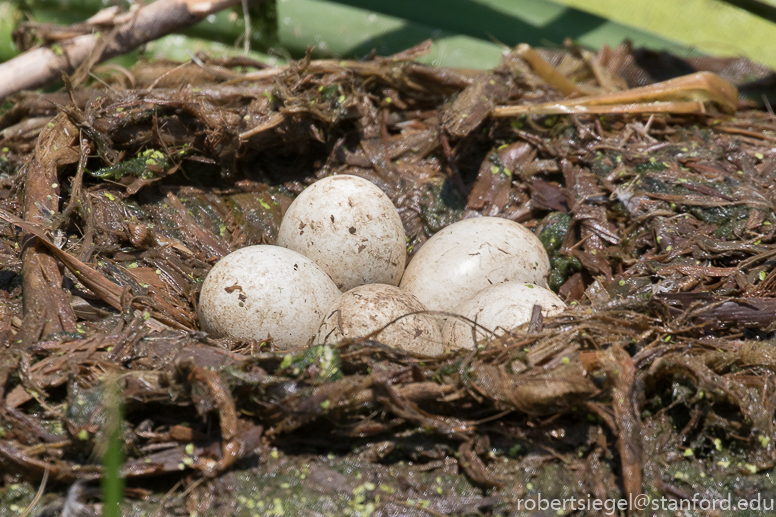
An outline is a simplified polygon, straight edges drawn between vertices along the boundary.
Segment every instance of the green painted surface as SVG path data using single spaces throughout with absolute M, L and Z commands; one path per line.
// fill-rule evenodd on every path
M 505 49 L 524 42 L 537 46 L 560 46 L 566 37 L 595 49 L 604 44 L 616 45 L 628 37 L 638 46 L 671 51 L 685 57 L 693 52 L 716 55 L 744 55 L 776 69 L 776 24 L 721 0 L 553 0 L 391 0 L 277 0 L 277 40 L 270 29 L 274 19 L 256 24 L 251 34 L 252 48 L 266 53 L 274 47 L 279 55 L 301 56 L 308 46 L 316 46 L 316 56 L 360 57 L 375 49 L 382 55 L 392 54 L 429 38 L 435 40 L 432 51 L 422 62 L 445 66 L 490 68 L 496 65 Z M 174 35 L 149 44 L 147 56 L 186 60 L 191 52 L 204 50 L 213 54 L 238 53 L 243 47 L 236 40 L 242 36 L 243 26 L 239 8 L 213 15 L 185 32 L 186 38 Z M 40 0 L 41 10 L 35 10 L 37 20 L 67 23 L 84 19 L 101 7 L 100 0 Z M 0 62 L 17 53 L 9 37 L 19 13 L 11 2 L 0 0 Z M 265 53 L 251 54 L 258 59 L 270 57 Z M 769 0 L 765 5 L 776 5 L 776 0 Z
M 17 54 L 16 48 L 12 41 L 11 35 L 16 23 L 20 19 L 21 14 L 17 8 L 12 4 L 7 2 L 0 2 L 0 62 L 7 60 Z
M 712 55 L 728 56 L 742 55 L 776 69 L 776 24 L 729 3 L 719 0 L 651 0 L 647 1 L 597 0 L 555 0 L 561 3 L 607 17 L 613 20 L 675 41 Z M 776 2 L 768 1 L 768 5 L 776 5 Z
M 278 0 L 278 34 L 280 42 L 296 55 L 310 45 L 315 45 L 318 56 L 358 56 L 367 54 L 373 47 L 381 56 L 394 53 L 429 38 L 435 40 L 432 52 L 420 61 L 443 66 L 489 68 L 497 64 L 504 49 L 523 42 L 538 46 L 559 46 L 567 36 L 594 49 L 604 44 L 617 45 L 628 36 L 638 46 L 669 50 L 686 55 L 690 49 L 663 39 L 566 6 L 540 0 L 431 0 L 420 2 L 405 0 L 386 2 L 375 0 Z
M 560 45 L 567 36 L 583 44 L 598 47 L 603 43 L 616 44 L 626 37 L 630 37 L 636 44 L 661 49 L 675 49 L 677 45 L 668 40 L 609 21 L 604 13 L 600 16 L 545 0 L 428 0 L 421 2 L 410 0 L 394 0 L 390 2 L 379 0 L 336 0 L 341 4 L 394 16 L 432 27 L 470 36 L 487 41 L 496 41 L 511 46 L 521 43 L 536 45 Z
M 367 54 L 374 48 L 379 55 L 388 55 L 407 48 L 429 38 L 435 39 L 435 43 L 431 54 L 424 57 L 422 61 L 442 66 L 453 66 L 487 68 L 495 66 L 500 60 L 502 48 L 494 43 L 405 20 L 394 16 L 380 15 L 370 11 L 318 0 L 278 0 L 278 36 L 281 44 L 295 54 L 303 52 L 308 45 L 316 47 L 316 54 L 320 56 L 359 56 Z

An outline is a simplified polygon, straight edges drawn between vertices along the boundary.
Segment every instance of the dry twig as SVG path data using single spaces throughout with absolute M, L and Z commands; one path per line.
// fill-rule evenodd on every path
M 58 43 L 59 47 L 56 51 L 49 46 L 32 49 L 0 65 L 0 100 L 21 90 L 38 88 L 59 79 L 62 71 L 71 73 L 88 60 L 94 64 L 128 52 L 148 42 L 193 25 L 209 15 L 236 4 L 240 0 L 161 0 L 125 13 L 118 13 L 115 8 L 104 9 L 90 19 L 94 26 L 94 32 L 73 37 Z M 100 33 L 100 27 L 112 26 L 113 30 Z

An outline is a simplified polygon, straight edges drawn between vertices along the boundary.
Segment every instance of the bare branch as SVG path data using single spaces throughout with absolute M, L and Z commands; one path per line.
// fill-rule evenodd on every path
M 21 90 L 38 88 L 60 78 L 62 70 L 71 74 L 97 49 L 100 38 L 112 36 L 99 57 L 92 62 L 96 63 L 130 51 L 148 42 L 193 25 L 208 15 L 236 4 L 241 0 L 160 0 L 142 7 L 133 12 L 116 15 L 115 11 L 97 13 L 91 20 L 99 21 L 100 26 L 95 25 L 95 32 L 78 36 L 59 42 L 56 51 L 49 47 L 32 49 L 0 65 L 0 100 Z M 117 26 L 110 34 L 100 33 L 99 27 L 104 26 L 106 15 L 113 15 L 112 22 Z

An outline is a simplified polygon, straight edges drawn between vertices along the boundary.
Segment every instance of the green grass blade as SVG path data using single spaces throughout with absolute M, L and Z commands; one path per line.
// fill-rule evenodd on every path
M 103 502 L 103 517 L 121 517 L 121 507 L 124 497 L 124 479 L 120 473 L 124 462 L 122 430 L 123 418 L 123 408 L 121 402 L 120 389 L 114 380 L 106 381 L 104 407 L 106 419 L 104 430 L 106 440 L 106 450 L 103 456 L 103 475 L 101 483 Z
M 6 61 L 18 54 L 18 51 L 13 43 L 11 36 L 13 30 L 18 22 L 21 18 L 21 13 L 16 6 L 9 2 L 0 1 L 0 62 Z

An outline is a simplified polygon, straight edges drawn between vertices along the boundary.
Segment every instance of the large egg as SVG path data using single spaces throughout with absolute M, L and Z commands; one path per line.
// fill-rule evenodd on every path
M 457 318 L 448 318 L 444 326 L 442 333 L 446 348 L 450 350 L 475 348 L 477 341 L 496 336 L 502 336 L 507 332 L 531 320 L 534 305 L 540 305 L 542 315 L 546 317 L 560 313 L 567 306 L 554 292 L 536 285 L 513 282 L 506 282 L 488 287 L 457 308 L 455 313 L 477 323 L 473 339 L 472 324 Z
M 545 278 L 550 268 L 549 258 L 542 244 L 536 236 L 520 224 L 506 219 L 493 217 L 480 217 L 460 221 L 442 229 L 425 242 L 409 264 L 400 286 L 415 295 L 430 311 L 453 311 L 464 301 L 491 285 L 509 281 L 530 283 L 545 286 Z
M 397 287 L 383 284 L 371 284 L 357 287 L 345 293 L 329 308 L 316 336 L 315 344 L 335 344 L 345 338 L 358 339 L 369 336 L 376 331 L 380 332 L 370 338 L 389 346 L 424 355 L 434 356 L 442 354 L 444 350 L 440 330 L 434 317 L 424 313 L 425 308 L 414 296 Z
M 326 310 L 341 294 L 330 277 L 309 259 L 291 250 L 276 246 L 258 245 L 243 248 L 224 257 L 210 270 L 201 289 L 199 305 L 199 316 L 202 329 L 216 337 L 229 336 L 239 339 L 263 340 L 272 337 L 276 346 L 282 350 L 306 345 L 315 332 Z
M 301 253 L 311 259 L 330 275 L 340 289 L 346 291 L 363 284 L 378 283 L 398 285 L 404 270 L 406 258 L 406 243 L 404 230 L 398 213 L 391 201 L 380 189 L 367 180 L 355 176 L 341 175 L 328 177 L 318 181 L 303 191 L 288 208 L 280 227 L 276 244 Z

